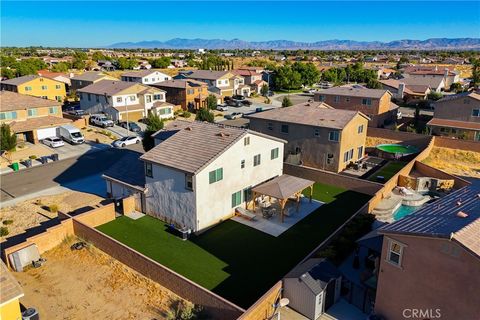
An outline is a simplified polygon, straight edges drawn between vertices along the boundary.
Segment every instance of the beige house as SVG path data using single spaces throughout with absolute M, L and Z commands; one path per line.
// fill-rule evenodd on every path
M 228 96 L 232 96 L 235 92 L 235 83 L 234 81 L 235 75 L 228 71 L 197 70 L 195 70 L 187 75 L 187 78 L 196 80 L 201 81 L 207 83 L 209 87 L 208 90 L 212 92 L 220 95 L 223 97 Z
M 480 141 L 480 94 L 473 92 L 467 92 L 454 95 L 448 96 L 435 102 L 434 118 L 426 124 L 432 134 L 477 141 Z
M 103 72 L 95 71 L 89 71 L 75 76 L 70 79 L 71 85 L 71 86 L 70 90 L 74 91 L 78 91 L 78 90 L 94 83 L 98 82 L 102 80 L 119 80 L 115 78 L 102 73 Z
M 308 102 L 285 108 L 274 109 L 250 115 L 250 129 L 289 141 L 285 147 L 284 160 L 289 163 L 299 164 L 335 172 L 343 171 L 349 163 L 358 161 L 364 157 L 366 135 L 369 118 L 360 112 L 356 111 L 334 109 L 322 102 Z

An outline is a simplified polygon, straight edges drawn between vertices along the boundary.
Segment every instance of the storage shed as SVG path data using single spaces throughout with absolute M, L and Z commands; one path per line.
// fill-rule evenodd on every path
M 331 306 L 339 299 L 341 288 L 341 274 L 333 264 L 325 259 L 321 258 L 315 258 L 306 261 L 292 270 L 284 279 L 284 296 L 290 300 L 289 306 L 306 317 L 313 320 L 317 319 Z

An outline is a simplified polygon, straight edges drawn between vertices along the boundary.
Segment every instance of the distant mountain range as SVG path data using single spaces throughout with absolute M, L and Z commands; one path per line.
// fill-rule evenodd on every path
M 230 50 L 234 49 L 285 50 L 307 49 L 316 50 L 434 50 L 445 49 L 452 50 L 456 49 L 461 50 L 480 50 L 480 38 L 435 38 L 424 40 L 398 40 L 389 42 L 371 41 L 331 40 L 312 42 L 300 42 L 285 40 L 260 41 L 256 42 L 237 39 L 228 40 L 218 39 L 188 39 L 176 38 L 166 41 L 154 41 L 124 42 L 116 43 L 108 46 L 105 48 L 122 48 L 126 49 L 141 48 L 186 49 L 196 49 L 200 48 L 209 49 L 221 49 Z

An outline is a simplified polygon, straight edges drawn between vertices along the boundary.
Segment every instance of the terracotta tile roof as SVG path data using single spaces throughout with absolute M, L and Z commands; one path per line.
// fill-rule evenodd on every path
M 32 96 L 21 94 L 15 92 L 7 91 L 0 91 L 0 111 L 8 111 L 23 110 L 28 108 L 51 107 L 57 106 L 59 107 L 63 104 L 54 100 L 50 100 Z
M 437 118 L 433 118 L 426 124 L 429 126 L 435 126 L 446 127 L 463 129 L 476 130 L 480 130 L 480 122 L 476 122 L 462 121 L 445 119 Z
M 365 115 L 357 111 L 335 109 L 325 103 L 319 102 L 307 102 L 284 108 L 277 108 L 250 115 L 247 118 L 256 119 L 262 119 L 289 123 L 293 123 L 313 126 L 337 129 L 342 129 L 354 118 L 358 115 L 363 116 L 368 119 Z
M 14 299 L 20 298 L 24 296 L 23 290 L 18 282 L 9 271 L 3 261 L 0 261 L 0 307 Z
M 231 70 L 231 73 L 242 76 L 246 77 L 251 76 L 261 76 L 261 74 L 256 72 L 252 70 L 242 69 L 237 69 L 235 70 Z
M 352 87 L 334 87 L 327 89 L 323 89 L 316 92 L 315 95 L 328 95 L 351 96 L 357 97 L 374 98 L 378 99 L 380 98 L 389 91 L 382 89 L 356 88 Z
M 51 79 L 59 76 L 63 76 L 64 77 L 69 78 L 69 75 L 65 73 L 59 72 L 52 72 L 48 70 L 40 70 L 36 72 L 38 73 L 37 74 L 44 77 L 51 78 Z
M 60 117 L 48 116 L 43 117 L 33 118 L 23 121 L 14 121 L 10 123 L 10 126 L 13 131 L 18 133 L 23 132 L 30 131 L 41 128 L 51 127 L 58 126 L 72 122 L 72 120 L 66 119 Z

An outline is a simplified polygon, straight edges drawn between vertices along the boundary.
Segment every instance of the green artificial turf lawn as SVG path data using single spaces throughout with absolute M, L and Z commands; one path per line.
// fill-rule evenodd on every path
M 168 232 L 166 224 L 160 220 L 147 216 L 134 221 L 124 216 L 97 228 L 98 229 L 155 260 L 242 307 L 247 308 L 279 280 L 368 200 L 370 196 L 338 188 L 316 183 L 314 187 L 314 198 L 325 203 L 321 207 L 286 231 L 277 238 L 232 220 L 226 221 L 198 236 L 193 237 L 187 241 L 183 241 Z
M 377 171 L 372 174 L 368 179 L 368 180 L 373 181 L 377 181 L 376 177 L 379 176 L 383 176 L 386 182 L 387 181 L 391 179 L 395 174 L 403 168 L 406 164 L 405 162 L 389 162 Z

